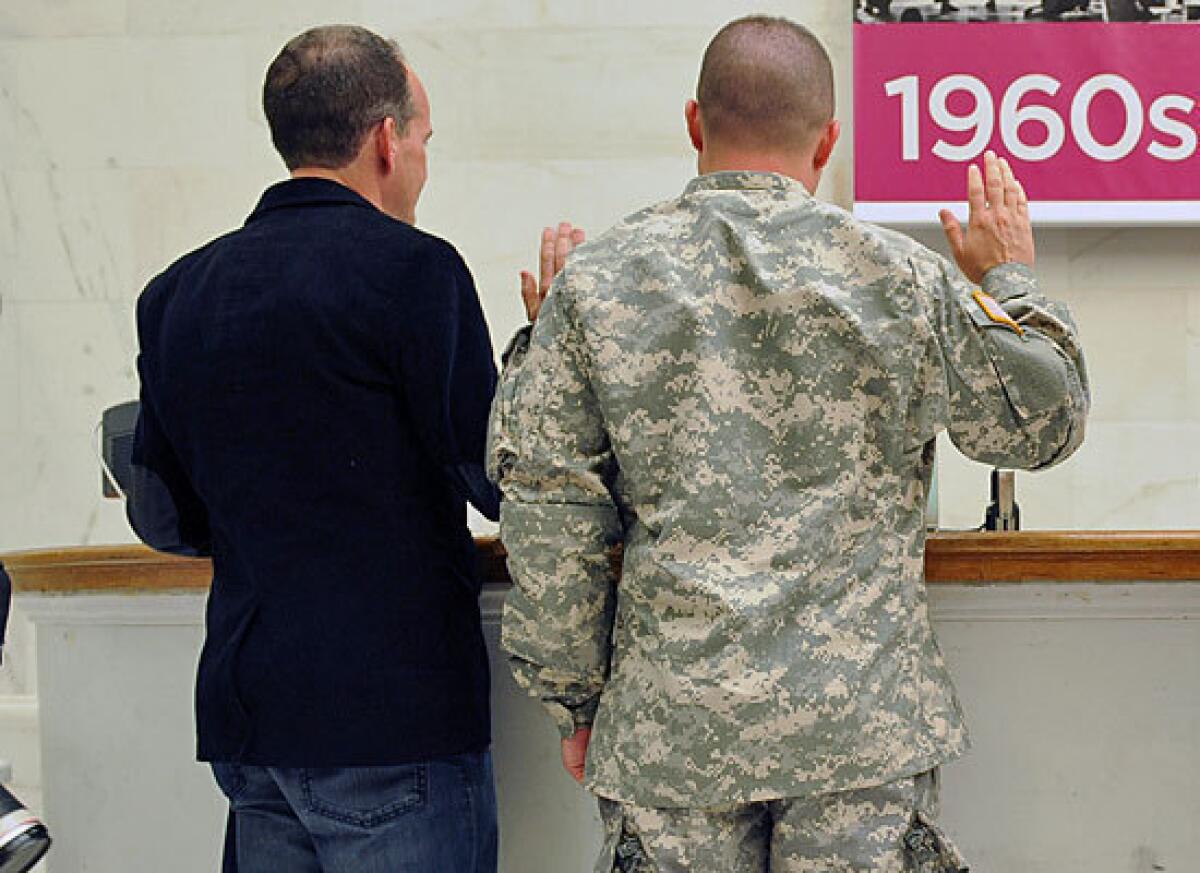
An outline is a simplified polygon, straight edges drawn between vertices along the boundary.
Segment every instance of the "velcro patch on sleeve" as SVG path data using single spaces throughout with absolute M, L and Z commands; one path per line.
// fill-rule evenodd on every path
M 973 298 L 982 310 L 991 321 L 1009 328 L 1018 334 L 1023 336 L 1023 328 L 1014 320 L 1008 314 L 994 298 L 980 290 L 976 290 L 973 294 Z

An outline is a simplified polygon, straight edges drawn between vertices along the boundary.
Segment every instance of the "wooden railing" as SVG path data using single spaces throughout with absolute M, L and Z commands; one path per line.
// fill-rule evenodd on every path
M 931 533 L 926 550 L 926 581 L 931 582 L 1116 581 L 1200 581 L 1200 531 L 1034 531 L 1011 533 Z M 0 556 L 19 592 L 60 593 L 83 592 L 158 592 L 204 590 L 210 584 L 211 568 L 208 560 L 176 558 L 134 545 L 65 548 L 11 553 Z M 476 539 L 480 571 L 485 584 L 509 585 L 503 546 L 495 536 Z

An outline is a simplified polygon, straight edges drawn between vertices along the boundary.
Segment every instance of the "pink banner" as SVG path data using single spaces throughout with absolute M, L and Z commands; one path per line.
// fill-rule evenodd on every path
M 1009 158 L 1033 200 L 1058 205 L 1058 219 L 1155 221 L 1154 209 L 1182 220 L 1200 220 L 1200 157 L 1197 150 L 1200 115 L 1200 30 L 1198 24 L 1018 23 L 860 24 L 855 24 L 855 173 L 856 213 L 886 220 L 888 213 L 871 205 L 891 205 L 893 218 L 905 220 L 900 204 L 921 204 L 917 211 L 928 212 L 927 202 L 961 201 L 964 196 L 965 166 L 989 148 Z

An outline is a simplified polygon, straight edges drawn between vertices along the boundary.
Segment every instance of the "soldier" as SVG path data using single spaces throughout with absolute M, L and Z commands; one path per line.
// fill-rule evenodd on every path
M 812 196 L 838 137 L 831 62 L 810 31 L 784 19 L 755 16 L 728 24 L 709 44 L 686 120 L 700 171 L 679 197 L 637 212 L 571 256 L 548 297 L 526 275 L 523 289 L 536 325 L 526 346 L 516 345 L 494 406 L 489 464 L 504 493 L 500 527 L 515 584 L 506 605 L 502 638 L 518 682 L 543 701 L 561 728 L 564 765 L 599 797 L 607 838 L 596 871 L 959 871 L 965 862 L 936 826 L 937 768 L 968 749 L 962 714 L 930 623 L 922 577 L 926 504 L 937 434 L 946 428 L 961 451 L 985 463 L 1036 470 L 1060 462 L 1080 445 L 1089 398 L 1080 346 L 1068 308 L 1043 297 L 1033 272 L 1034 248 L 1026 194 L 1006 163 L 990 154 L 967 174 L 971 217 L 965 229 L 946 211 L 941 217 L 959 268 L 904 236 L 865 224 Z M 610 556 L 625 546 L 619 582 Z

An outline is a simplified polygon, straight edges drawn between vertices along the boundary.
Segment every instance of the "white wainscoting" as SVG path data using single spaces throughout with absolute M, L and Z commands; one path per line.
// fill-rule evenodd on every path
M 972 727 L 976 747 L 968 757 L 945 767 L 942 821 L 970 857 L 975 873 L 1116 873 L 1195 870 L 1200 855 L 1200 582 L 1109 584 L 1061 583 L 934 586 L 931 610 Z M 47 864 L 51 873 L 212 873 L 217 867 L 225 809 L 205 767 L 193 761 L 192 680 L 200 643 L 203 599 L 200 595 L 23 596 L 20 603 L 37 627 L 38 699 L 0 699 L 0 742 L 12 742 L 19 787 L 29 797 L 44 796 L 44 815 L 57 841 Z M 503 592 L 489 588 L 480 603 L 493 659 L 496 770 L 501 803 L 502 869 L 507 873 L 589 873 L 600 838 L 594 803 L 559 770 L 556 732 L 537 704 L 517 691 L 496 649 Z M 40 729 L 41 785 L 35 779 L 38 749 L 20 745 Z

